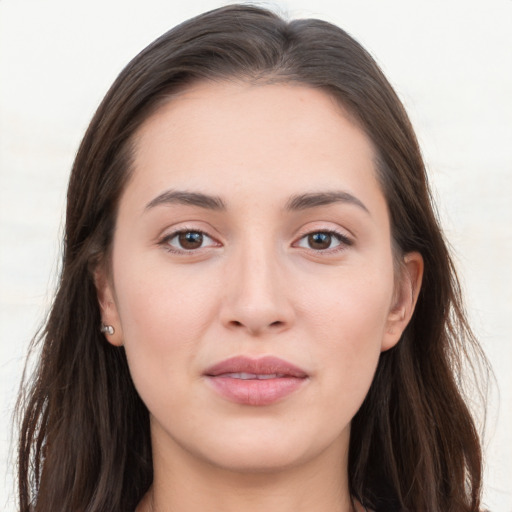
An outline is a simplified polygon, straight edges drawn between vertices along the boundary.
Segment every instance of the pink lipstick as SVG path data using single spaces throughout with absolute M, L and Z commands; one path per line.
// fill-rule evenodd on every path
M 282 399 L 300 388 L 307 380 L 308 376 L 305 371 L 290 363 L 276 357 L 268 356 L 257 359 L 242 356 L 238 356 L 223 361 L 207 369 L 204 374 L 210 384 L 220 395 L 229 400 L 239 404 L 258 406 L 269 405 Z

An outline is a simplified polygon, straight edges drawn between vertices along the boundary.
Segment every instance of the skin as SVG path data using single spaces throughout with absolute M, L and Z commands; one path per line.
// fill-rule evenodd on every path
M 103 321 L 116 329 L 107 339 L 113 345 L 124 345 L 134 383 L 150 412 L 155 482 L 137 510 L 175 511 L 351 511 L 347 481 L 347 455 L 351 421 L 369 389 L 381 353 L 397 343 L 412 314 L 421 282 L 423 264 L 419 253 L 403 255 L 400 275 L 395 274 L 387 204 L 375 175 L 374 150 L 366 135 L 326 93 L 300 85 L 256 85 L 229 82 L 196 84 L 165 104 L 140 128 L 135 143 L 134 173 L 121 197 L 110 265 L 95 274 Z M 205 382 L 204 370 L 212 365 L 235 355 L 280 357 L 307 371 L 308 379 L 297 391 L 268 406 L 240 405 L 227 400 Z M 291 198 L 305 194 L 341 191 L 357 199 L 295 209 L 289 209 Z M 169 191 L 195 192 L 222 199 L 223 210 L 163 200 L 161 195 Z M 197 248 L 184 249 L 176 232 L 205 233 Z M 324 244 L 317 245 L 318 236 L 324 236 Z

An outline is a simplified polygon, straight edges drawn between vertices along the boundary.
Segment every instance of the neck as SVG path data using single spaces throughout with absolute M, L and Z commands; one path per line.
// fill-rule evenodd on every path
M 180 452 L 174 449 L 171 458 L 165 458 L 165 450 L 155 450 L 154 459 L 154 480 L 152 486 L 138 507 L 136 512 L 203 512 L 203 510 L 229 512 L 260 512 L 265 509 L 274 512 L 304 512 L 314 510 L 321 510 L 327 512 L 364 512 L 363 508 L 352 500 L 348 487 L 347 464 L 346 450 L 343 450 L 344 456 L 340 456 L 340 451 L 331 447 L 315 459 L 289 467 L 267 471 L 239 471 L 222 468 L 207 464 L 184 451 Z
M 226 485 L 222 488 L 218 487 L 199 485 L 186 486 L 180 490 L 175 486 L 163 486 L 155 482 L 137 508 L 137 512 L 197 512 L 206 510 L 228 512 L 254 512 L 264 510 L 270 510 L 274 512 L 304 512 L 314 510 L 321 510 L 327 512 L 364 512 L 363 507 L 340 489 L 333 489 L 329 494 L 322 494 L 314 485 L 300 486 L 295 484 L 289 485 L 281 478 L 274 476 L 273 481 L 268 478 L 249 478 L 236 478 L 232 479 L 231 485 Z

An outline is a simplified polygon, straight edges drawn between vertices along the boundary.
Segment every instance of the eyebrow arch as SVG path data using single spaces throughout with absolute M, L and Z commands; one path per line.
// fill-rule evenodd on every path
M 287 203 L 285 208 L 288 210 L 300 210 L 333 204 L 334 203 L 346 203 L 354 205 L 360 208 L 366 212 L 370 213 L 367 207 L 355 196 L 345 191 L 329 191 L 325 192 L 320 192 L 308 193 L 292 196 Z
M 172 190 L 168 190 L 157 196 L 146 205 L 145 212 L 159 205 L 165 205 L 178 204 L 195 206 L 212 210 L 225 210 L 226 208 L 225 203 L 218 197 L 195 192 Z

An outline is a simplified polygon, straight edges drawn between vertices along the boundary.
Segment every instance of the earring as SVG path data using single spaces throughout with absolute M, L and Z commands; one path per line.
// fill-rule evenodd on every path
M 111 325 L 102 324 L 100 329 L 101 333 L 109 335 L 113 335 L 115 331 L 114 327 Z

